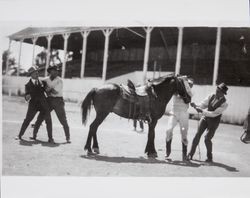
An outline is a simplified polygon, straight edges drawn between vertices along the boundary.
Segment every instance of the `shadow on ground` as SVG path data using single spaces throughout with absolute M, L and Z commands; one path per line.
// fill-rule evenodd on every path
M 67 142 L 59 143 L 50 143 L 46 141 L 39 140 L 33 141 L 35 140 L 30 141 L 22 139 L 23 140 L 19 140 L 19 144 L 23 146 L 31 146 L 35 145 L 40 144 L 45 147 L 57 147 L 63 144 L 67 144 Z
M 223 168 L 228 171 L 231 172 L 239 172 L 239 170 L 237 170 L 237 168 L 221 163 L 217 162 L 208 163 L 198 160 L 193 160 L 197 162 L 198 162 L 203 166 L 211 166 Z
M 201 164 L 185 161 L 181 161 L 175 160 L 177 161 L 167 160 L 169 161 L 155 159 L 153 158 L 148 158 L 140 157 L 136 158 L 128 157 L 114 157 L 97 155 L 89 156 L 85 155 L 81 155 L 80 157 L 86 159 L 92 160 L 109 162 L 116 163 L 135 163 L 154 164 L 166 164 L 180 166 L 192 167 L 196 168 L 202 165 L 199 165 Z

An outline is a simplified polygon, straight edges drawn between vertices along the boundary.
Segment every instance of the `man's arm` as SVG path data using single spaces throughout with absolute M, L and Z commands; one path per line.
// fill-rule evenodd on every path
M 29 84 L 26 84 L 25 87 L 25 96 L 24 96 L 26 101 L 29 101 L 31 98 L 30 92 L 30 88 Z
M 201 109 L 206 109 L 208 106 L 209 101 L 211 96 L 210 95 L 207 97 L 199 104 L 198 105 L 192 102 L 190 104 L 192 107 L 196 109 L 196 108 Z
M 202 110 L 202 114 L 207 117 L 215 117 L 220 115 L 227 109 L 228 105 L 225 101 L 221 106 L 214 110 L 215 111 Z

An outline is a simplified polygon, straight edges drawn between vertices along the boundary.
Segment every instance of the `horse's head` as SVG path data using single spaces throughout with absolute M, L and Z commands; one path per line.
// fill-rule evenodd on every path
M 191 102 L 191 96 L 189 94 L 187 89 L 189 88 L 186 86 L 190 86 L 188 84 L 188 78 L 185 76 L 177 76 L 175 77 L 176 87 L 176 91 L 183 99 L 185 103 L 187 103 Z

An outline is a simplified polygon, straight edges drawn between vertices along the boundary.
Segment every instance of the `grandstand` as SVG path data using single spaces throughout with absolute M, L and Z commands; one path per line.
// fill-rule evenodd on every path
M 68 27 L 40 28 L 30 27 L 9 36 L 10 40 L 21 41 L 41 46 L 47 48 L 49 44 L 51 49 L 65 49 L 64 43 L 65 36 L 67 36 L 67 42 L 66 51 L 73 51 L 73 60 L 65 64 L 65 78 L 100 77 L 107 79 L 135 71 L 139 71 L 143 70 L 146 33 L 142 27 L 121 28 L 113 27 L 109 39 L 107 62 L 106 77 L 102 76 L 103 72 L 104 49 L 105 37 L 103 33 L 104 27 L 89 28 L 83 27 Z M 217 28 L 211 27 L 183 27 L 183 33 L 182 50 L 181 54 L 180 69 L 179 73 L 190 75 L 194 78 L 196 83 L 201 85 L 212 84 L 213 79 L 216 39 Z M 250 28 L 222 28 L 221 33 L 220 53 L 217 82 L 224 81 L 229 85 L 238 86 L 250 86 L 250 68 L 249 70 L 250 52 L 247 48 L 250 42 L 249 34 Z M 149 54 L 147 62 L 147 71 L 162 71 L 175 72 L 176 57 L 178 41 L 178 28 L 174 27 L 154 27 L 150 34 L 150 41 Z M 86 41 L 84 76 L 81 76 L 82 59 L 83 49 L 83 32 L 87 32 Z M 49 43 L 48 38 L 52 38 Z M 247 49 L 243 53 L 243 48 Z

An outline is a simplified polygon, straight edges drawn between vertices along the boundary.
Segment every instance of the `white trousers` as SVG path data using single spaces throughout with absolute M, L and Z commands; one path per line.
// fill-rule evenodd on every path
M 182 139 L 182 144 L 183 142 L 186 146 L 188 143 L 187 134 L 188 130 L 188 126 L 189 114 L 187 111 L 177 111 L 173 113 L 174 114 L 170 116 L 169 119 L 167 126 L 166 137 L 166 141 L 168 141 L 172 139 L 173 137 L 173 130 L 179 121 L 181 135 Z

